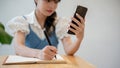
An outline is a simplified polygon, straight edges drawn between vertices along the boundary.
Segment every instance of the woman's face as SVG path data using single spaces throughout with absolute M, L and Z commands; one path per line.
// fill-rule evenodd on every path
M 46 16 L 48 16 L 52 15 L 55 11 L 57 7 L 59 0 L 35 0 L 37 4 L 36 10 L 40 13 Z

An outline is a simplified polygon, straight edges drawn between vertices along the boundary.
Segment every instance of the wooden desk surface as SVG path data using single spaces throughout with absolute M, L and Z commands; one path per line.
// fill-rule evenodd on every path
M 6 56 L 0 56 L 0 68 L 95 68 L 93 65 L 87 62 L 81 58 L 77 56 L 68 56 L 64 55 L 63 57 L 65 57 L 63 58 L 67 60 L 67 63 L 65 64 L 23 64 L 9 65 L 2 65 L 4 61 L 6 58 Z

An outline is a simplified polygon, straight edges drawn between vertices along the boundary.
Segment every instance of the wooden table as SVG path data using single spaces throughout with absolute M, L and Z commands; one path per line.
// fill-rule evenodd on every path
M 0 68 L 96 68 L 94 66 L 81 58 L 77 56 L 69 56 L 63 55 L 62 57 L 67 60 L 67 63 L 65 64 L 23 64 L 9 65 L 2 65 L 4 61 L 6 58 L 6 56 L 0 56 Z

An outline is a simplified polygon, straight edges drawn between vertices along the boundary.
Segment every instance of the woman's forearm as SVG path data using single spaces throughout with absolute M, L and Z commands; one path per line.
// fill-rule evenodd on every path
M 29 57 L 33 57 L 38 58 L 40 53 L 40 50 L 29 48 L 24 45 L 14 45 L 15 47 L 15 53 L 18 55 Z
M 67 55 L 74 55 L 79 48 L 82 41 L 83 37 L 79 38 L 76 38 L 76 40 L 72 41 L 71 38 L 65 38 L 63 41 L 64 48 Z
M 68 50 L 67 54 L 70 55 L 74 55 L 79 48 L 82 40 L 76 40 L 76 42 L 73 42 L 68 49 Z
M 20 43 L 17 39 L 18 38 L 14 38 L 12 44 L 14 46 L 15 52 L 17 55 L 25 56 L 30 57 L 34 57 L 39 58 L 40 52 L 40 50 L 36 49 L 31 49 L 33 48 L 26 47 L 24 43 Z
M 16 55 L 17 54 L 18 55 L 30 57 L 34 57 L 39 58 L 40 54 L 40 50 L 36 49 L 34 49 L 30 48 L 25 45 L 25 33 L 20 31 L 16 32 L 14 37 L 13 40 L 12 45 L 14 45 Z

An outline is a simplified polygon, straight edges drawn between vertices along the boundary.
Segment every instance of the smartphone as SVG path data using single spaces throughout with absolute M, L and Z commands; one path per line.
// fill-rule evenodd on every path
M 77 12 L 82 18 L 83 16 L 83 20 L 84 19 L 88 9 L 86 7 L 79 5 L 78 5 L 74 14 L 74 18 L 75 18 L 80 21 L 80 20 L 76 15 Z M 68 34 L 76 35 L 75 34 L 75 33 L 69 30 L 68 29 Z M 72 23 L 73 23 L 78 26 L 73 20 Z M 74 29 L 76 28 L 73 28 L 71 25 L 70 28 Z

